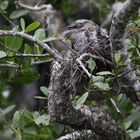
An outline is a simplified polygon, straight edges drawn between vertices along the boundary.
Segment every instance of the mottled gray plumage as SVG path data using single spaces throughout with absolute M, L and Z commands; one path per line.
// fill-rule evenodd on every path
M 81 19 L 74 22 L 69 26 L 68 26 L 66 31 L 64 32 L 64 36 L 69 38 L 71 42 L 71 48 L 75 50 L 79 55 L 85 53 L 90 53 L 100 57 L 101 59 L 101 61 L 99 62 L 97 62 L 97 66 L 100 67 L 100 70 L 105 70 L 109 69 L 106 67 L 110 67 L 107 63 L 103 62 L 103 58 L 111 62 L 113 62 L 112 51 L 112 47 L 109 38 L 105 33 L 98 25 L 93 22 L 89 20 L 83 19 Z M 101 68 L 102 67 L 104 68 Z
M 93 74 L 95 74 L 98 72 L 102 71 L 106 71 L 111 70 L 115 68 L 115 64 L 113 59 L 113 55 L 112 46 L 109 38 L 106 34 L 98 25 L 91 21 L 85 19 L 81 19 L 74 22 L 69 26 L 68 25 L 66 32 L 65 30 L 64 34 L 66 38 L 68 37 L 71 43 L 71 47 L 79 56 L 85 53 L 90 53 L 90 54 L 98 56 L 100 59 L 95 59 L 93 58 L 96 63 L 96 69 L 94 69 Z M 127 96 L 134 102 L 138 102 L 140 101 L 138 97 L 135 93 L 130 92 L 130 95 L 129 92 L 127 90 L 131 91 L 132 90 L 131 86 L 130 89 L 125 87 L 124 89 Z M 116 88 L 114 88 L 112 89 L 118 91 L 120 87 Z M 121 85 L 121 89 L 123 89 L 123 85 Z M 90 59 L 88 58 L 83 61 Z M 112 83 L 115 83 L 115 79 L 114 82 Z M 115 85 L 117 85 L 116 83 Z

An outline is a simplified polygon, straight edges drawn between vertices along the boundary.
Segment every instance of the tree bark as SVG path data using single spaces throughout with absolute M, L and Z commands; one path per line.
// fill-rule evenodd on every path
M 114 52 L 114 56 L 116 52 L 118 52 L 120 53 L 122 58 L 124 58 L 124 64 L 127 65 L 122 72 L 123 73 L 127 73 L 123 75 L 118 79 L 120 83 L 122 91 L 124 91 L 129 98 L 135 103 L 140 101 L 138 96 L 136 94 L 137 91 L 140 91 L 140 82 L 137 80 L 136 75 L 134 71 L 132 71 L 132 65 L 131 61 L 128 56 L 127 48 L 124 44 L 125 39 L 124 38 L 125 29 L 127 25 L 128 22 L 133 15 L 134 14 L 137 12 L 140 7 L 140 0 L 127 0 L 122 7 L 122 9 L 115 13 L 113 17 L 111 30 L 110 32 L 110 36 Z

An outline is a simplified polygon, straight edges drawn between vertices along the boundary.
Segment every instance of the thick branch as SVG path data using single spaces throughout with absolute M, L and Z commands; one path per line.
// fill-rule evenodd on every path
M 57 52 L 52 49 L 45 43 L 44 43 L 41 41 L 23 32 L 9 31 L 8 31 L 4 30 L 6 31 L 0 30 L 0 36 L 18 36 L 32 42 L 32 43 L 36 43 L 37 44 L 44 49 L 51 55 L 56 59 L 60 59 L 58 60 L 62 59 L 61 55 L 59 54 L 57 53 L 59 52 Z
M 114 120 L 105 112 L 101 110 L 97 109 L 92 109 L 84 106 L 78 110 L 76 110 L 73 106 L 71 101 L 70 100 L 70 94 L 72 94 L 74 87 L 71 85 L 75 85 L 75 88 L 78 88 L 76 82 L 78 78 L 79 72 L 75 72 L 75 75 L 74 73 L 71 80 L 71 75 L 72 71 L 71 71 L 74 64 L 71 60 L 64 60 L 66 61 L 60 63 L 56 61 L 53 65 L 52 67 L 51 82 L 49 88 L 48 108 L 51 120 L 62 124 L 68 125 L 78 130 L 90 130 L 101 136 L 102 138 L 105 137 L 109 140 L 109 139 L 114 140 L 121 140 L 124 134 L 124 132 Z M 84 87 L 83 85 L 80 86 Z
M 124 43 L 124 37 L 125 29 L 127 25 L 128 22 L 135 12 L 139 9 L 140 5 L 140 0 L 127 0 L 122 7 L 123 8 L 116 13 L 115 13 L 113 18 L 111 30 L 110 35 L 111 40 L 114 51 L 114 53 L 118 51 L 119 51 L 121 55 L 124 59 L 124 64 L 125 64 L 128 66 L 121 72 L 124 73 L 128 71 L 129 71 L 129 73 L 124 75 L 120 78 L 120 82 L 122 86 L 122 90 L 123 89 L 126 94 L 127 92 L 128 97 L 130 97 L 133 102 L 135 102 L 139 101 L 139 99 L 136 95 L 136 92 L 139 91 L 140 91 L 140 84 L 138 80 L 136 78 L 136 74 L 133 72 L 135 71 L 130 71 L 131 69 L 132 69 L 131 62 L 130 58 L 129 60 L 127 49 L 126 51 L 127 45 L 125 48 Z
M 102 140 L 107 140 L 107 139 L 96 134 L 90 130 L 86 130 L 84 131 L 76 131 L 69 134 L 66 134 L 66 135 L 59 138 L 56 140 L 86 140 L 84 139 L 91 140 L 99 140 L 104 139 Z
M 127 0 L 122 7 L 122 9 L 115 13 L 113 17 L 112 25 L 111 29 L 111 33 L 110 35 L 113 46 L 114 49 L 117 50 L 122 49 L 124 47 L 123 40 L 124 42 L 123 37 L 125 30 L 126 26 L 128 22 L 135 12 L 137 12 L 140 7 L 140 0 Z

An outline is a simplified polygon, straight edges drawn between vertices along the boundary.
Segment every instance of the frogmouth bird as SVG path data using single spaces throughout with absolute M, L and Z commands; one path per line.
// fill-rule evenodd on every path
M 79 19 L 81 20 L 77 20 L 67 27 L 66 31 L 64 33 L 65 38 L 69 40 L 70 40 L 70 44 L 71 48 L 75 51 L 77 56 L 80 56 L 84 54 L 84 53 L 91 54 L 98 57 L 92 59 L 96 62 L 96 67 L 94 70 L 92 74 L 96 74 L 97 72 L 104 71 L 109 71 L 115 69 L 116 65 L 114 60 L 113 57 L 112 45 L 108 36 L 98 25 L 91 21 L 86 19 Z M 139 99 L 135 92 L 130 95 L 129 96 L 126 92 L 126 95 L 130 98 L 132 102 L 139 101 Z M 90 58 L 86 58 L 86 60 L 81 60 L 85 62 L 88 59 Z M 117 87 L 118 91 L 120 87 Z M 121 85 L 122 87 L 124 86 L 122 85 Z
M 99 58 L 95 60 L 97 68 L 96 71 L 97 72 L 105 70 L 111 70 L 114 64 L 112 52 L 112 46 L 109 39 L 108 35 L 96 24 L 93 22 L 89 20 L 83 19 L 81 19 L 74 22 L 69 26 L 68 26 L 66 31 L 64 33 L 65 38 L 69 38 L 71 44 L 71 48 L 79 55 L 81 55 L 84 53 L 89 53 L 98 57 Z

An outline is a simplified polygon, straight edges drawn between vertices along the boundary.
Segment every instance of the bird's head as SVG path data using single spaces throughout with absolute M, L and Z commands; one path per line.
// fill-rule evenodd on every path
M 72 23 L 68 26 L 66 31 L 64 32 L 64 36 L 66 36 L 72 33 L 75 33 L 76 30 L 76 32 L 79 31 L 86 30 L 90 28 L 94 30 L 95 29 L 97 29 L 98 25 L 91 21 L 86 19 L 80 19 L 78 20 L 77 20 Z
M 80 29 L 84 29 L 96 27 L 98 26 L 93 22 L 89 20 L 85 19 L 80 19 L 78 20 L 77 20 L 71 24 L 71 25 L 66 28 L 69 30 Z

